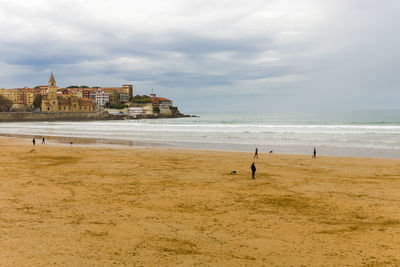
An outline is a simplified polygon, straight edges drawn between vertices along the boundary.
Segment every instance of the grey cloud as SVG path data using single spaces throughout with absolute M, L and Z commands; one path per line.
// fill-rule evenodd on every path
M 74 83 L 105 86 L 133 82 L 138 92 L 154 87 L 167 96 L 176 98 L 186 108 L 201 108 L 201 103 L 212 96 L 214 106 L 208 105 L 207 109 L 237 109 L 240 104 L 245 108 L 265 108 L 265 102 L 270 109 L 337 108 L 396 106 L 400 99 L 399 90 L 400 82 L 396 72 L 399 55 L 398 48 L 400 39 L 395 32 L 400 6 L 396 1 L 321 1 L 305 0 L 293 2 L 288 0 L 260 1 L 184 1 L 176 0 L 167 2 L 154 0 L 144 2 L 120 1 L 87 1 L 83 3 L 73 0 L 52 1 L 51 0 L 0 2 L 0 29 L 7 38 L 0 39 L 0 87 L 32 86 L 45 83 L 50 70 L 54 71 L 60 87 Z

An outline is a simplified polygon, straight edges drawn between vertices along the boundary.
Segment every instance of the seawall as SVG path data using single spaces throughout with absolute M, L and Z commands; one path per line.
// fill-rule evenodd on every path
M 0 112 L 0 122 L 10 122 L 33 121 L 83 121 L 102 120 L 106 120 L 121 119 L 117 116 L 113 116 L 105 112 L 82 112 L 60 113 L 32 112 Z

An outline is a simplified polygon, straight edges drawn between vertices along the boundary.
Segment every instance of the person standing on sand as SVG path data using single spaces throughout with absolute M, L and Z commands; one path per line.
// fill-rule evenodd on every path
M 316 148 L 314 148 L 313 152 L 313 156 L 311 157 L 316 158 Z
M 40 144 L 45 144 L 45 137 L 42 138 L 42 143 Z
M 33 138 L 32 141 L 33 146 L 35 146 L 35 138 Z
M 251 166 L 252 175 L 252 179 L 255 179 L 255 175 L 256 169 L 254 161 Z
M 257 158 L 258 160 L 258 148 L 256 147 L 255 149 L 255 153 L 253 158 Z

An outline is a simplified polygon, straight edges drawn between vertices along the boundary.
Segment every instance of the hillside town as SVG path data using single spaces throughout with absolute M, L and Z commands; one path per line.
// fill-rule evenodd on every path
M 177 116 L 181 115 L 177 107 L 173 107 L 173 102 L 169 99 L 162 97 L 157 97 L 153 90 L 150 95 L 134 95 L 132 84 L 125 84 L 120 87 L 99 87 L 77 86 L 69 86 L 65 88 L 58 88 L 53 73 L 51 73 L 48 85 L 37 86 L 33 88 L 0 89 L 0 111 L 5 112 L 31 112 L 54 113 L 72 113 L 81 112 L 86 113 L 104 111 L 117 116 L 123 115 L 133 117 L 160 117 Z

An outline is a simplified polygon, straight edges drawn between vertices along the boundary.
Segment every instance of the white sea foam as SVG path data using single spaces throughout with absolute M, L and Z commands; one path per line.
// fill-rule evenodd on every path
M 397 154 L 400 149 L 400 123 L 389 121 L 378 122 L 356 121 L 352 122 L 311 118 L 299 119 L 288 116 L 284 117 L 262 116 L 233 116 L 226 115 L 222 116 L 206 116 L 198 118 L 167 119 L 151 120 L 97 121 L 83 122 L 34 122 L 4 123 L 0 124 L 0 134 L 16 134 L 45 136 L 87 137 L 91 138 L 136 141 L 151 143 L 162 143 L 170 146 L 215 149 L 251 150 L 256 146 L 263 151 L 276 150 L 286 153 L 308 153 L 314 147 L 318 147 L 320 151 L 326 150 L 326 154 L 353 155 L 355 150 L 374 149 L 379 150 L 380 155 L 400 158 Z M 352 152 L 348 152 L 350 148 Z

